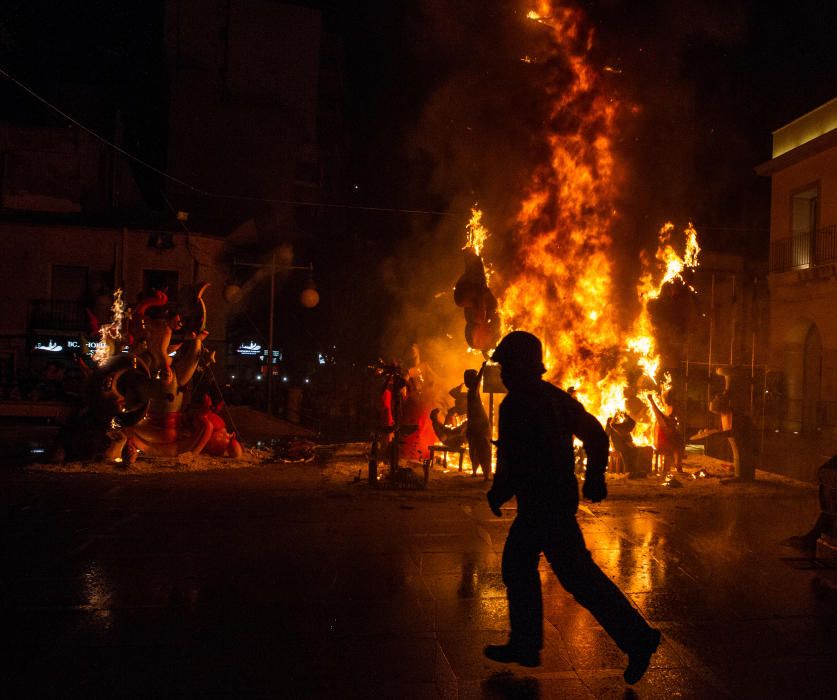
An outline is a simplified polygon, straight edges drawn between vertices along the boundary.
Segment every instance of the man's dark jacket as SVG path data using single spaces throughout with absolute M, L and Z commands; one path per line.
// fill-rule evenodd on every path
M 516 495 L 519 516 L 529 519 L 554 515 L 573 515 L 578 507 L 578 485 L 575 474 L 573 435 L 581 439 L 587 458 L 586 481 L 589 486 L 603 486 L 608 456 L 608 437 L 598 420 L 586 411 L 580 403 L 564 391 L 545 381 L 537 380 L 509 392 L 499 408 L 499 425 L 497 470 L 488 500 L 500 505 Z

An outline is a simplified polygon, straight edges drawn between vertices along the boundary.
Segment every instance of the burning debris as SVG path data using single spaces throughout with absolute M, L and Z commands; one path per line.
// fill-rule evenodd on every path
M 439 417 L 441 409 L 435 408 L 430 412 L 430 417 L 434 432 L 440 444 L 452 449 L 458 449 L 465 443 L 466 439 L 467 421 L 460 416 L 450 411 L 443 422 Z
M 488 233 L 481 222 L 482 212 L 474 207 L 471 219 L 466 229 L 467 241 L 464 248 L 465 270 L 454 287 L 454 302 L 464 309 L 466 323 L 465 330 L 465 337 L 469 347 L 481 351 L 484 355 L 496 345 L 500 338 L 500 324 L 497 311 L 498 303 L 488 286 L 488 279 L 481 254 Z

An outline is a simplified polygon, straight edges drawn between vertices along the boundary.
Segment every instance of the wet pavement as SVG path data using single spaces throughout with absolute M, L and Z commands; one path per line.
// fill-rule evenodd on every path
M 631 691 L 620 678 L 627 659 L 542 566 L 547 643 L 539 669 L 499 665 L 482 658 L 482 646 L 506 639 L 506 597 L 500 576 L 500 554 L 514 510 L 496 519 L 483 503 L 484 482 L 455 474 L 435 474 L 427 491 L 373 489 L 350 478 L 364 467 L 358 464 L 275 466 L 193 473 L 142 474 L 72 474 L 17 470 L 0 473 L 4 655 L 3 685 L 5 697 L 462 698 L 833 698 L 837 687 L 837 617 L 833 600 L 817 598 L 810 584 L 815 573 L 798 568 L 800 554 L 778 543 L 808 528 L 818 513 L 813 486 L 768 482 L 746 487 L 684 488 L 674 492 L 613 482 L 609 501 L 581 510 L 579 519 L 593 556 L 665 638 L 644 679 Z

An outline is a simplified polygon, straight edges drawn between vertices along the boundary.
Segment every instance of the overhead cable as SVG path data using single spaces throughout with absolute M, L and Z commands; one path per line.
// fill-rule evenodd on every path
M 210 198 L 269 203 L 355 210 L 386 213 L 451 216 L 451 212 L 435 210 L 368 206 L 340 203 L 314 202 L 288 199 L 229 194 L 214 192 L 198 187 L 151 164 L 96 132 L 68 114 L 0 67 L 0 74 L 20 89 L 75 126 L 135 163 L 199 195 Z

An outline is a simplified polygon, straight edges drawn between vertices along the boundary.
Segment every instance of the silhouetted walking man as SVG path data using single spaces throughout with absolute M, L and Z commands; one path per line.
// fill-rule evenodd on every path
M 588 609 L 630 659 L 623 678 L 632 685 L 643 676 L 660 641 L 660 631 L 650 627 L 610 579 L 597 567 L 586 547 L 575 516 L 579 501 L 577 481 L 574 472 L 573 435 L 582 440 L 588 461 L 582 495 L 596 503 L 607 497 L 604 472 L 608 461 L 608 438 L 598 421 L 567 393 L 540 378 L 544 371 L 541 341 L 529 332 L 514 331 L 501 340 L 491 358 L 501 365 L 501 378 L 509 392 L 500 407 L 497 473 L 486 498 L 493 513 L 500 517 L 502 505 L 515 495 L 519 513 L 511 526 L 503 553 L 502 573 L 507 592 L 511 630 L 508 644 L 486 646 L 485 655 L 496 662 L 514 662 L 531 667 L 539 665 L 543 640 L 543 614 L 538 562 L 542 551 L 564 588 Z

